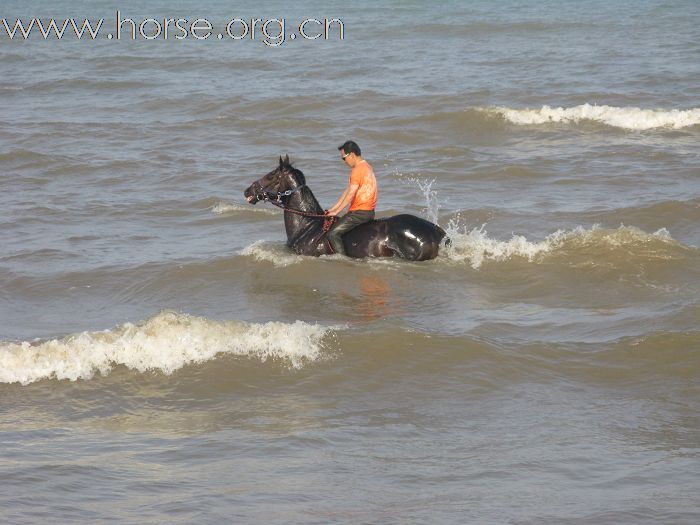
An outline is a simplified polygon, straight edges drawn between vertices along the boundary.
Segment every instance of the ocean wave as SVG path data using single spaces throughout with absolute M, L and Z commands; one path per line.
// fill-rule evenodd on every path
M 50 80 L 40 80 L 26 87 L 34 92 L 53 92 L 62 89 L 74 90 L 83 89 L 89 89 L 95 91 L 103 90 L 106 92 L 120 90 L 126 90 L 145 89 L 152 88 L 155 84 L 141 80 L 112 80 L 98 77 L 96 78 L 66 78 Z
M 243 356 L 260 360 L 279 359 L 298 369 L 306 363 L 320 359 L 323 353 L 322 340 L 333 328 L 297 321 L 293 323 L 274 322 L 260 323 L 248 323 L 240 321 L 218 321 L 169 311 L 165 311 L 138 324 L 126 323 L 110 330 L 74 334 L 63 338 L 40 342 L 0 342 L 0 382 L 27 384 L 44 379 L 90 379 L 98 372 L 106 376 L 118 364 L 140 372 L 155 371 L 169 374 L 187 365 L 208 361 L 220 354 Z
M 265 241 L 259 240 L 253 243 L 239 252 L 239 255 L 253 258 L 257 260 L 270 262 L 277 267 L 285 267 L 294 264 L 302 263 L 305 259 L 305 256 L 298 255 L 292 252 L 286 245 L 278 243 L 277 244 Z
M 578 123 L 582 121 L 594 121 L 610 126 L 630 130 L 646 130 L 660 128 L 680 129 L 700 124 L 700 107 L 686 110 L 644 109 L 633 107 L 618 107 L 603 105 L 584 104 L 568 108 L 544 106 L 539 109 L 517 109 L 505 107 L 476 108 L 481 111 L 501 116 L 511 123 L 522 125 L 534 125 L 550 123 Z
M 441 38 L 450 37 L 461 37 L 481 35 L 491 36 L 501 34 L 531 34 L 535 35 L 547 32 L 553 32 L 565 30 L 572 28 L 580 29 L 583 21 L 577 21 L 578 23 L 551 20 L 498 22 L 478 21 L 462 24 L 456 24 L 451 21 L 443 23 L 437 22 L 429 23 L 425 22 L 415 27 L 417 34 L 437 36 Z M 385 29 L 389 35 L 404 36 L 405 28 L 401 25 L 392 25 Z
M 275 209 L 258 206 L 254 207 L 249 204 L 244 205 L 240 204 L 220 201 L 213 206 L 211 208 L 212 213 L 219 215 L 229 215 L 239 213 L 254 213 L 277 216 L 281 215 L 281 213 Z
M 700 219 L 700 198 L 685 200 L 666 200 L 635 206 L 624 207 L 608 210 L 587 212 L 585 215 L 595 222 L 619 223 L 643 223 L 659 223 L 682 226 L 686 225 L 693 227 Z
M 61 162 L 70 162 L 70 158 L 63 155 L 49 155 L 31 150 L 21 148 L 8 151 L 4 153 L 0 153 L 0 162 L 7 163 L 16 162 L 22 162 L 32 166 L 52 166 Z
M 458 225 L 459 218 L 449 222 L 446 228 L 451 244 L 443 248 L 442 256 L 453 262 L 465 262 L 477 270 L 486 261 L 501 262 L 516 258 L 524 259 L 531 262 L 542 262 L 545 257 L 557 255 L 572 264 L 579 264 L 580 255 L 595 264 L 619 255 L 621 259 L 629 262 L 632 258 L 653 259 L 676 259 L 682 257 L 693 249 L 674 240 L 666 229 L 662 228 L 653 233 L 647 233 L 637 228 L 629 226 L 621 226 L 616 229 L 606 229 L 595 225 L 588 229 L 580 226 L 572 230 L 558 230 L 540 241 L 531 241 L 521 235 L 514 235 L 506 241 L 490 238 L 483 225 L 469 230 Z

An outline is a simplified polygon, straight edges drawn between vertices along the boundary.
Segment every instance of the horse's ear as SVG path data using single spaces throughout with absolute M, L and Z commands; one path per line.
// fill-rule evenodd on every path
M 287 165 L 289 165 L 289 158 L 288 154 L 286 154 L 284 159 L 284 163 Z
M 279 165 L 281 169 L 284 165 L 284 162 L 282 157 L 280 154 L 279 161 Z

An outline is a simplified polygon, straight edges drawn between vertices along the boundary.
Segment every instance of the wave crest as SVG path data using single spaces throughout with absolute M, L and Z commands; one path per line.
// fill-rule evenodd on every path
M 452 261 L 469 263 L 471 267 L 478 269 L 486 261 L 502 262 L 514 258 L 523 258 L 531 262 L 539 262 L 546 256 L 558 255 L 573 263 L 582 256 L 588 259 L 602 258 L 609 254 L 613 257 L 619 250 L 624 261 L 632 258 L 657 259 L 674 259 L 682 257 L 690 248 L 674 240 L 665 227 L 653 233 L 647 233 L 635 227 L 621 226 L 617 229 L 606 229 L 595 225 L 588 229 L 580 226 L 572 230 L 559 230 L 549 235 L 543 241 L 533 242 L 521 235 L 513 235 L 507 242 L 490 238 L 482 225 L 469 231 L 465 228 L 460 228 L 456 220 L 452 220 L 446 228 L 451 244 L 443 249 L 444 256 Z
M 228 215 L 238 213 L 254 213 L 277 216 L 281 214 L 277 210 L 269 208 L 265 208 L 261 206 L 257 207 L 253 207 L 249 204 L 244 205 L 220 201 L 211 207 L 211 212 L 218 215 Z
M 118 364 L 140 372 L 157 371 L 169 374 L 189 364 L 201 363 L 212 359 L 219 354 L 229 354 L 259 359 L 264 362 L 270 359 L 281 359 L 297 369 L 322 357 L 322 339 L 333 329 L 300 321 L 292 323 L 275 322 L 259 323 L 248 323 L 240 321 L 215 321 L 170 311 L 166 311 L 137 324 L 126 323 L 111 330 L 78 333 L 63 338 L 40 342 L 0 343 L 0 382 L 28 384 L 43 379 L 51 378 L 72 380 L 89 379 L 97 372 L 106 375 Z
M 630 130 L 647 130 L 657 128 L 680 129 L 700 124 L 700 108 L 685 110 L 643 109 L 635 107 L 617 107 L 613 106 L 584 104 L 568 108 L 544 106 L 539 109 L 517 109 L 505 107 L 485 108 L 479 109 L 488 113 L 494 113 L 501 116 L 512 123 L 520 125 L 535 125 L 549 123 L 577 123 L 584 120 L 599 122 L 614 127 Z
M 266 261 L 271 263 L 276 267 L 284 267 L 303 262 L 306 257 L 294 253 L 283 244 L 279 244 L 258 240 L 240 251 L 239 255 L 253 258 L 259 261 Z

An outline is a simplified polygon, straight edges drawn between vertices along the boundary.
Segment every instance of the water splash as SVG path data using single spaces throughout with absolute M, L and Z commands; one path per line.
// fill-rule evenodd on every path
M 442 249 L 442 255 L 451 261 L 460 262 L 466 262 L 473 268 L 478 269 L 486 260 L 497 261 L 503 261 L 517 256 L 531 261 L 538 255 L 551 250 L 557 237 L 562 232 L 557 232 L 543 241 L 533 243 L 521 235 L 514 235 L 507 241 L 498 240 L 489 237 L 484 225 L 470 228 L 462 223 L 462 217 L 458 216 L 449 220 L 445 228 L 444 228 L 452 243 Z
M 423 179 L 416 176 L 410 176 L 404 175 L 400 172 L 396 172 L 395 176 L 401 184 L 418 189 L 423 198 L 425 203 L 422 212 L 430 222 L 438 224 L 438 218 L 440 207 L 440 203 L 437 190 L 432 187 L 437 179 Z
M 261 240 L 258 240 L 240 251 L 239 254 L 247 257 L 251 257 L 257 260 L 270 262 L 276 267 L 284 267 L 295 264 L 301 263 L 305 260 L 305 256 L 297 255 L 292 252 L 283 244 L 277 244 Z

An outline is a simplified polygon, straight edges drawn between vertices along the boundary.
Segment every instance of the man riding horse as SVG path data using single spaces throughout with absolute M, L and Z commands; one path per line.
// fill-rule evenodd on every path
M 342 236 L 359 225 L 374 219 L 377 199 L 377 188 L 376 179 L 371 165 L 362 157 L 360 147 L 353 141 L 349 140 L 337 148 L 341 153 L 341 158 L 351 169 L 348 185 L 344 192 L 336 203 L 326 213 L 330 216 L 336 216 L 349 205 L 348 213 L 337 220 L 327 235 L 334 253 L 346 255 Z
M 359 147 L 355 150 L 348 145 L 348 150 L 342 149 L 343 160 L 351 159 L 353 169 L 348 187 L 336 204 L 325 213 L 306 182 L 304 174 L 290 163 L 288 156 L 280 157 L 278 166 L 245 189 L 244 196 L 249 203 L 253 205 L 261 201 L 268 202 L 282 209 L 287 237 L 287 246 L 297 254 L 315 256 L 341 252 L 352 258 L 379 257 L 400 257 L 414 262 L 437 258 L 441 242 L 445 238 L 445 231 L 437 225 L 413 215 L 402 214 L 371 221 L 376 200 L 376 184 L 370 165 L 360 157 Z M 334 253 L 328 242 L 325 225 L 328 220 L 342 211 L 349 204 L 351 209 L 340 221 L 346 224 L 344 233 L 340 230 Z M 370 220 L 359 222 L 369 216 Z

